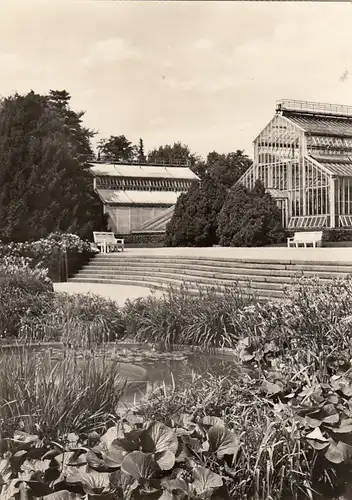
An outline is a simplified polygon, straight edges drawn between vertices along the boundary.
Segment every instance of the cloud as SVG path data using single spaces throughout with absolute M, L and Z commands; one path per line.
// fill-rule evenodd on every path
M 211 39 L 205 38 L 200 38 L 195 42 L 194 47 L 199 50 L 208 50 L 212 48 L 213 46 L 213 42 Z
M 108 38 L 110 39 L 100 40 L 90 47 L 86 55 L 83 60 L 83 64 L 89 66 L 102 62 L 115 62 L 133 60 L 139 59 L 141 57 L 141 53 L 126 40 L 122 38 Z

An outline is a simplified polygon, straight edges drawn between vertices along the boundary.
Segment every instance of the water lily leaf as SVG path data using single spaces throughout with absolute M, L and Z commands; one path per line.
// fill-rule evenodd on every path
M 67 476 L 66 481 L 69 484 L 81 484 L 83 489 L 86 494 L 91 495 L 99 495 L 108 493 L 110 490 L 110 484 L 109 473 L 99 473 L 95 471 L 90 472 L 79 472 L 75 474 L 71 474 Z
M 201 421 L 202 425 L 212 427 L 210 426 L 221 425 L 225 426 L 225 424 L 223 420 L 221 418 L 212 416 L 206 416 L 201 419 Z
M 306 438 L 312 440 L 323 442 L 328 442 L 329 440 L 323 436 L 323 435 L 319 427 L 316 427 L 313 431 L 306 435 Z
M 197 466 L 193 471 L 192 475 L 194 480 L 191 484 L 193 490 L 199 495 L 206 493 L 222 486 L 223 485 L 223 481 L 220 475 L 217 474 L 206 468 L 199 466 Z
M 325 458 L 331 462 L 337 464 L 341 463 L 351 458 L 352 454 L 352 446 L 340 441 L 336 444 L 332 439 L 331 442 L 325 454 Z
M 352 432 L 352 419 L 350 418 L 342 420 L 339 427 L 333 429 L 334 432 L 337 433 L 341 433 L 346 434 Z
M 154 477 L 160 471 L 160 467 L 153 457 L 149 454 L 144 453 L 140 451 L 133 451 L 126 456 L 123 461 L 121 467 L 124 472 L 131 475 L 135 479 L 150 479 Z
M 214 426 L 209 429 L 208 434 L 208 439 L 211 452 L 216 452 L 218 458 L 222 458 L 226 455 L 237 455 L 238 451 L 240 447 L 240 441 L 239 437 L 228 429 L 222 426 Z
M 172 469 L 175 463 L 175 454 L 169 450 L 163 452 L 155 454 L 155 458 L 161 470 L 168 470 Z
M 174 430 L 161 423 L 157 422 L 150 425 L 141 435 L 141 441 L 143 450 L 148 453 L 159 453 L 165 451 L 170 451 L 174 454 L 176 454 L 178 447 L 178 441 L 177 436 Z

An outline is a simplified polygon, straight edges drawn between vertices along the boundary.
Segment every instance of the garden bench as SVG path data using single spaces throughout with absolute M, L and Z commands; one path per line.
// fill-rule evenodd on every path
M 322 243 L 323 231 L 315 231 L 313 232 L 296 232 L 293 237 L 287 238 L 287 247 L 298 247 L 301 245 L 305 247 L 309 246 L 316 247 L 321 247 Z
M 93 237 L 95 243 L 102 253 L 106 253 L 116 251 L 118 251 L 120 247 L 123 252 L 124 250 L 124 239 L 119 239 L 115 238 L 114 233 L 110 232 L 93 232 Z

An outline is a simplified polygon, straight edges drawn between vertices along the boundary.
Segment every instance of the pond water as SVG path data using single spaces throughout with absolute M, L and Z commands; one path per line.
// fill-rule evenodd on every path
M 114 344 L 87 351 L 73 350 L 66 351 L 61 345 L 45 346 L 33 346 L 12 348 L 0 351 L 0 356 L 9 355 L 20 355 L 24 348 L 35 356 L 49 355 L 51 360 L 60 360 L 69 352 L 74 352 L 80 364 L 87 363 L 92 356 L 119 363 L 121 367 L 121 373 L 129 382 L 126 389 L 126 395 L 144 391 L 148 387 L 154 386 L 164 382 L 168 385 L 174 383 L 178 385 L 184 381 L 191 380 L 194 375 L 203 376 L 209 374 L 225 376 L 237 373 L 238 369 L 230 355 L 203 352 L 198 350 L 194 351 L 187 349 L 162 352 L 144 345 L 128 344 Z

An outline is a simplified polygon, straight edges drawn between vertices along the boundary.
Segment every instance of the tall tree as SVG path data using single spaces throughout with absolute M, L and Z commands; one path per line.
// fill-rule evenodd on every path
M 137 157 L 139 162 L 146 162 L 146 157 L 144 151 L 144 143 L 142 138 L 140 138 L 139 141 L 137 148 Z
M 248 156 L 244 154 L 242 150 L 238 150 L 227 154 L 220 154 L 214 151 L 208 154 L 206 163 L 205 164 L 205 171 L 216 178 L 220 183 L 229 188 L 235 184 L 241 176 L 252 164 L 252 162 Z
M 112 136 L 108 139 L 101 139 L 98 144 L 98 151 L 99 151 L 101 160 L 107 163 L 114 163 L 129 162 L 133 160 L 135 156 L 136 149 L 128 139 L 123 135 L 118 136 Z
M 60 97 L 54 90 L 47 97 L 31 92 L 23 96 L 16 94 L 1 101 L 0 108 L 0 239 L 20 241 L 40 238 L 55 230 L 75 232 L 83 237 L 89 237 L 93 229 L 103 227 L 104 223 L 100 202 L 93 190 L 92 178 L 87 168 L 91 150 L 89 138 L 91 133 L 80 126 L 82 114 L 73 112 L 69 106 L 70 96 L 64 90 Z
M 172 145 L 167 145 L 161 146 L 157 149 L 154 149 L 148 153 L 148 162 L 151 163 L 176 163 L 174 164 L 188 162 L 191 166 L 195 165 L 199 158 L 196 154 L 191 153 L 190 148 L 180 142 L 176 142 Z
M 167 227 L 165 237 L 165 246 L 212 246 L 218 242 L 217 233 L 217 217 L 222 207 L 223 201 L 226 195 L 226 188 L 209 175 L 206 175 L 201 183 L 197 183 L 193 184 L 187 193 L 181 195 L 176 204 L 173 216 Z
M 275 202 L 269 194 L 265 192 L 264 186 L 257 180 L 254 188 L 250 191 L 240 184 L 235 185 L 232 189 L 228 191 L 226 198 L 218 218 L 218 233 L 219 241 L 222 246 L 262 246 L 283 241 L 284 237 L 284 232 L 281 220 L 281 213 Z
M 193 164 L 192 169 L 201 179 L 199 185 L 194 187 L 176 204 L 175 211 L 166 231 L 165 244 L 169 246 L 182 246 L 186 245 L 199 246 L 210 246 L 218 243 L 218 215 L 222 208 L 228 190 L 251 164 L 251 160 L 239 150 L 226 155 L 214 152 L 209 153 L 205 162 L 198 158 Z

